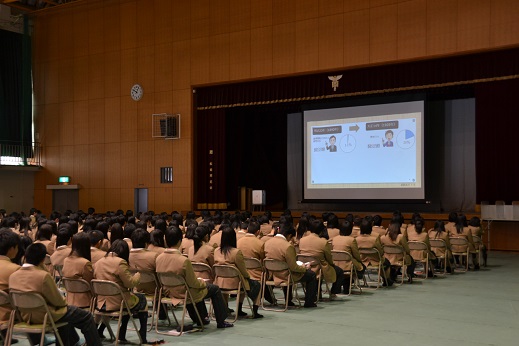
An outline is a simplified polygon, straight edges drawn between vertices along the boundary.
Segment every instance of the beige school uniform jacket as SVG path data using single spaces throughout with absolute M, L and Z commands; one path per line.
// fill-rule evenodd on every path
M 265 243 L 265 257 L 268 258 L 286 262 L 289 269 L 292 273 L 293 280 L 296 282 L 301 279 L 306 271 L 306 267 L 296 264 L 296 252 L 294 247 L 291 243 L 287 241 L 285 237 L 281 235 L 277 235 L 272 237 L 269 241 Z M 274 275 L 274 282 L 278 285 L 287 281 L 289 272 L 279 272 Z
M 93 278 L 93 270 L 92 263 L 86 259 L 82 257 L 74 256 L 68 256 L 64 261 L 62 273 L 65 278 L 80 279 L 90 282 Z M 83 308 L 90 306 L 92 296 L 90 292 L 80 293 L 74 293 L 68 292 L 66 298 L 67 304 L 72 305 Z
M 362 267 L 360 255 L 357 244 L 356 239 L 350 236 L 343 236 L 339 235 L 339 236 L 333 238 L 332 243 L 332 250 L 339 251 L 345 251 L 350 253 L 352 257 L 352 262 L 356 269 L 357 270 L 362 270 Z M 334 261 L 334 264 L 338 266 L 342 269 L 347 271 L 351 270 L 351 264 L 337 261 Z
M 245 279 L 251 278 L 246 268 L 244 257 L 242 251 L 236 248 L 232 248 L 226 256 L 223 252 L 222 254 L 221 248 L 217 248 L 214 254 L 215 264 L 228 265 L 232 265 L 236 267 L 244 278 Z M 238 279 L 234 278 L 228 278 L 216 277 L 215 284 L 222 288 L 233 288 L 238 287 Z M 250 286 L 248 280 L 244 280 L 245 290 L 250 290 Z
M 130 308 L 132 308 L 138 304 L 138 298 L 129 291 L 139 284 L 140 280 L 140 273 L 132 274 L 130 273 L 128 263 L 123 259 L 112 253 L 109 254 L 94 264 L 94 275 L 95 279 L 112 281 L 119 285 L 124 294 Z M 106 311 L 112 311 L 119 310 L 121 301 L 120 296 L 98 296 L 97 308 L 101 309 L 105 303 L 106 305 Z
M 93 247 L 91 247 L 91 260 L 92 264 L 94 264 L 102 258 L 106 256 L 106 252 L 100 249 Z
M 369 234 L 360 234 L 356 239 L 359 248 L 376 248 L 382 257 L 384 257 L 384 253 L 380 238 L 378 235 Z M 367 266 L 370 265 L 378 265 L 380 259 L 376 255 L 370 256 L 365 256 L 361 255 L 362 262 Z
M 53 266 L 62 265 L 64 264 L 64 260 L 69 256 L 70 256 L 71 251 L 71 247 L 64 245 L 63 246 L 59 246 L 50 257 L 51 262 Z
M 4 256 L 0 256 L 0 289 L 7 292 L 9 287 L 9 277 L 21 267 L 13 262 L 8 257 Z M 12 310 L 9 305 L 0 306 L 0 321 L 6 321 L 9 319 L 9 315 Z
M 155 273 L 156 269 L 156 258 L 158 257 L 158 253 L 150 251 L 146 249 L 137 249 L 133 248 L 130 252 L 129 259 L 129 264 L 130 268 L 138 271 L 141 270 L 147 271 Z M 139 283 L 136 287 L 138 292 L 141 292 L 152 296 L 155 292 L 156 286 L 152 281 L 148 283 Z
M 301 238 L 299 244 L 299 249 L 301 254 L 306 255 L 312 256 L 320 262 L 326 282 L 331 283 L 336 282 L 336 272 L 333 265 L 333 261 L 331 253 L 331 247 L 326 239 L 319 237 L 316 233 L 312 233 L 307 236 Z M 318 269 L 318 266 L 312 267 L 312 269 L 316 273 Z
M 157 257 L 156 266 L 157 273 L 171 272 L 181 276 L 185 279 L 186 283 L 190 290 L 192 296 L 195 303 L 201 301 L 207 294 L 207 290 L 205 280 L 197 278 L 194 271 L 190 260 L 181 254 L 179 250 L 171 248 L 165 250 L 162 254 Z M 183 300 L 186 293 L 185 289 L 178 287 L 169 289 L 169 295 L 172 299 L 173 303 L 177 304 Z
M 67 305 L 56 284 L 53 277 L 44 268 L 36 266 L 28 266 L 21 268 L 10 276 L 9 283 L 10 290 L 14 290 L 26 292 L 33 292 L 41 294 L 46 301 L 48 305 L 52 318 L 57 321 L 65 315 L 67 311 Z M 45 313 L 45 309 L 28 312 L 21 310 L 24 322 L 39 323 L 43 323 Z
M 393 246 L 397 245 L 402 247 L 404 251 L 404 256 L 396 254 L 389 254 L 385 253 L 384 255 L 389 261 L 393 265 L 403 261 L 407 265 L 411 265 L 411 260 L 410 251 L 406 237 L 402 234 L 398 234 L 395 241 L 392 240 L 389 235 L 383 235 L 380 239 L 383 246 Z
M 244 257 L 255 258 L 262 262 L 265 257 L 265 253 L 264 249 L 265 243 L 260 240 L 254 234 L 248 233 L 237 242 L 237 246 L 242 252 Z M 262 269 L 252 269 L 248 271 L 252 279 L 260 281 L 262 277 Z

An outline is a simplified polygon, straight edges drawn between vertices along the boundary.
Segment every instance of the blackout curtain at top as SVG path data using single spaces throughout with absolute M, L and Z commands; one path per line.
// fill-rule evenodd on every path
M 0 30 L 0 77 L 0 143 L 7 144 L 24 144 L 29 145 L 32 141 L 31 131 L 32 123 L 32 98 L 31 75 L 31 60 L 30 39 L 27 34 L 21 34 Z

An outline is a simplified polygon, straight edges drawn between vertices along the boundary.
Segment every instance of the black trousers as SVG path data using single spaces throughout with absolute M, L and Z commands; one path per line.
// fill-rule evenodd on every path
M 212 303 L 215 317 L 218 324 L 222 324 L 228 316 L 228 311 L 227 306 L 224 300 L 219 286 L 212 284 L 207 284 L 207 288 L 208 292 L 204 298 L 204 299 L 196 303 L 196 307 L 202 319 L 208 318 L 208 312 L 204 300 L 210 298 Z M 192 304 L 188 304 L 186 308 L 187 308 L 190 317 L 193 321 L 199 325 L 203 325 L 203 321 L 198 321 L 197 315 L 195 310 Z
M 316 278 L 316 274 L 311 270 L 307 269 L 302 278 L 298 282 L 305 283 L 305 305 L 310 305 L 314 304 L 317 300 L 317 294 L 318 282 Z M 293 297 L 292 296 L 292 289 L 289 293 L 289 301 L 292 301 Z M 287 291 L 286 287 L 283 288 L 286 297 Z

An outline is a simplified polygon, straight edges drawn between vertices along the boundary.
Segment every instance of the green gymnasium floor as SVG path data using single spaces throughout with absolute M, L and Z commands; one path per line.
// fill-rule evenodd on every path
M 476 272 L 458 273 L 452 276 L 440 277 L 375 291 L 364 291 L 362 295 L 340 296 L 337 301 L 320 303 L 318 308 L 290 310 L 284 313 L 262 311 L 265 317 L 261 320 L 238 320 L 234 327 L 222 330 L 217 329 L 214 320 L 204 331 L 184 335 L 180 337 L 156 335 L 152 331 L 147 339 L 164 338 L 167 345 L 263 345 L 267 346 L 280 345 L 400 345 L 519 345 L 519 253 L 489 252 L 488 267 Z M 138 341 L 135 331 L 128 331 L 128 340 Z M 20 339 L 20 345 L 28 345 L 27 339 Z M 117 323 L 111 322 L 115 330 Z

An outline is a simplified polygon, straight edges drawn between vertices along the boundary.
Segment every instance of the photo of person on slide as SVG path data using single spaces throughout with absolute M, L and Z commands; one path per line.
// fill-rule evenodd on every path
M 388 140 L 386 141 L 385 142 L 383 138 L 382 140 L 383 146 L 386 147 L 393 147 L 394 145 L 392 141 L 394 135 L 392 130 L 387 130 L 385 134 L 385 138 Z
M 330 143 L 329 147 L 327 142 L 325 142 L 326 146 L 326 149 L 330 151 L 331 152 L 337 152 L 337 146 L 335 145 L 336 141 L 336 138 L 333 134 L 329 139 Z

